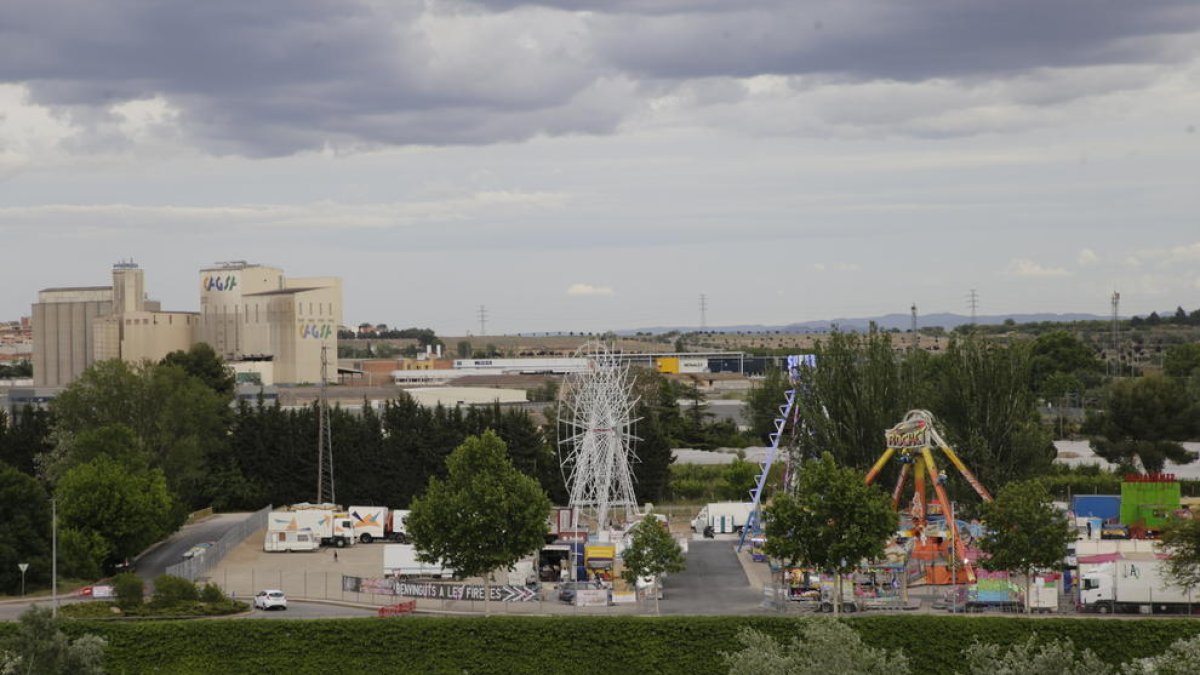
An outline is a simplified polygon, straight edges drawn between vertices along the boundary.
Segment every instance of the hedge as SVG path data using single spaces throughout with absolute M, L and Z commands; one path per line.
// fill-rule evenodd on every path
M 110 641 L 104 664 L 110 673 L 278 673 L 409 672 L 432 673 L 577 673 L 595 671 L 630 673 L 683 673 L 689 675 L 724 672 L 719 653 L 735 649 L 734 636 L 740 626 L 751 626 L 781 638 L 795 633 L 802 617 L 538 617 L 353 619 L 253 621 L 239 620 L 115 623 L 67 622 L 68 633 L 93 632 Z M 917 672 L 948 673 L 961 669 L 961 651 L 975 639 L 1008 645 L 1025 639 L 1032 631 L 1046 639 L 1067 637 L 1113 664 L 1159 653 L 1174 640 L 1200 633 L 1200 622 L 1184 619 L 1039 619 L 921 615 L 869 615 L 845 619 L 870 645 L 905 651 Z M 15 624 L 0 624 L 0 638 L 10 633 Z

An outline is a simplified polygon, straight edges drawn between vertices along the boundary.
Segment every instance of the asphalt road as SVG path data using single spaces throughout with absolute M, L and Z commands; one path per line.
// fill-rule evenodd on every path
M 185 526 L 151 551 L 143 555 L 137 562 L 137 572 L 146 582 L 151 582 L 160 575 L 165 573 L 167 567 L 182 562 L 184 553 L 199 543 L 217 540 L 230 528 L 248 517 L 250 513 L 232 513 L 215 515 L 197 523 Z
M 273 610 L 267 611 L 255 610 L 246 618 L 255 619 L 310 619 L 372 617 L 377 615 L 377 610 L 326 604 L 289 600 L 289 606 L 287 610 Z M 252 598 L 242 598 L 248 602 L 253 602 Z
M 735 554 L 736 542 L 725 540 L 693 540 L 688 543 L 687 566 L 683 572 L 664 578 L 661 612 L 665 615 L 710 615 L 770 613 L 761 606 L 762 597 L 750 584 Z

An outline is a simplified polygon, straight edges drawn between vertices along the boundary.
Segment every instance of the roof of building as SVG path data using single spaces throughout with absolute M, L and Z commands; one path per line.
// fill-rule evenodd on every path
M 63 292 L 86 291 L 95 291 L 112 290 L 112 286 L 77 286 L 75 287 L 58 287 L 42 289 L 40 292 Z

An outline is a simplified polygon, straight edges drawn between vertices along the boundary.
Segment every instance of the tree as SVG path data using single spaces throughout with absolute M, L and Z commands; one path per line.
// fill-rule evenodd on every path
M 236 378 L 233 372 L 207 343 L 200 342 L 192 345 L 187 351 L 178 350 L 170 353 L 161 360 L 160 365 L 175 365 L 181 367 L 186 373 L 202 382 L 215 392 L 231 399 L 235 388 Z
M 1166 374 L 1173 377 L 1188 377 L 1200 370 L 1200 343 L 1188 343 L 1170 346 L 1164 356 L 1163 368 Z
M 57 484 L 56 493 L 59 503 L 59 516 L 64 527 L 99 534 L 110 548 L 109 562 L 134 557 L 147 546 L 166 535 L 175 523 L 172 512 L 173 503 L 161 470 L 155 469 L 133 472 L 108 456 L 101 455 L 68 471 Z
M 1036 635 L 1032 635 L 1025 641 L 1003 650 L 998 644 L 975 642 L 964 651 L 970 675 L 993 675 L 997 673 L 1008 675 L 1106 675 L 1113 670 L 1091 651 L 1086 649 L 1081 653 L 1077 653 L 1071 640 L 1055 641 L 1039 645 Z
M 720 654 L 731 675 L 824 675 L 834 673 L 853 673 L 859 675 L 906 675 L 911 671 L 906 657 L 900 651 L 890 652 L 865 645 L 856 630 L 836 620 L 817 619 L 801 623 L 800 633 L 784 644 L 765 634 L 748 627 L 739 629 L 737 640 L 743 647 L 741 651 Z
M 1044 394 L 1046 381 L 1056 374 L 1069 375 L 1077 377 L 1082 373 L 1098 373 L 1101 369 L 1101 364 L 1094 351 L 1080 339 L 1066 330 L 1056 330 L 1038 336 L 1031 347 L 1030 362 L 1032 385 L 1035 391 Z
M 219 450 L 228 439 L 230 397 L 218 393 L 177 365 L 159 365 L 147 363 L 131 366 L 119 360 L 97 362 L 57 397 L 51 406 L 56 418 L 55 428 L 61 438 L 87 430 L 119 423 L 131 428 L 149 455 L 152 466 L 163 470 L 172 491 L 188 506 L 204 506 L 205 474 L 209 455 Z
M 1111 384 L 1105 397 L 1097 424 L 1099 436 L 1091 440 L 1091 446 L 1100 456 L 1127 469 L 1135 468 L 1135 457 L 1147 472 L 1161 472 L 1167 460 L 1180 464 L 1190 463 L 1196 457 L 1184 448 L 1180 442 L 1195 438 L 1200 431 L 1200 405 L 1192 399 L 1182 381 L 1158 375 L 1119 380 Z
M 1123 675 L 1189 675 L 1200 671 L 1200 636 L 1194 636 L 1190 638 L 1181 638 L 1170 645 L 1163 653 L 1126 664 L 1122 668 Z M 1089 671 L 1089 675 L 1103 675 L 1102 671 Z
M 101 675 L 103 671 L 102 662 L 106 641 L 98 636 L 89 633 L 73 639 L 68 638 L 59 628 L 59 622 L 52 615 L 52 609 L 32 606 L 20 616 L 17 629 L 0 646 L 0 673 L 35 673 L 47 675 Z
M 37 585 L 50 579 L 50 506 L 46 493 L 38 481 L 8 465 L 0 462 L 0 532 L 0 588 L 5 592 L 15 594 L 21 590 L 22 575 L 17 566 L 21 562 L 29 565 L 25 580 L 29 584 Z
M 51 415 L 49 411 L 26 405 L 12 415 L 6 428 L 0 431 L 0 460 L 9 464 L 25 474 L 35 475 L 37 466 L 36 459 L 38 455 L 49 451 L 54 447 L 51 438 Z M 0 427 L 4 426 L 3 419 L 4 415 L 0 411 Z
M 820 459 L 802 463 L 798 474 L 795 494 L 777 494 L 765 510 L 766 553 L 790 566 L 802 566 L 838 573 L 838 582 L 834 600 L 835 613 L 840 608 L 842 576 L 860 566 L 863 561 L 883 558 L 885 543 L 895 535 L 898 519 L 889 497 L 876 486 L 864 484 L 864 476 L 853 469 L 838 467 L 830 453 L 824 453 Z
M 1200 585 L 1200 518 L 1171 519 L 1160 534 L 1163 549 L 1169 556 L 1167 563 L 1167 575 L 1175 585 L 1183 588 L 1192 589 Z
M 1065 516 L 1051 505 L 1051 496 L 1039 480 L 1010 483 L 1002 488 L 994 501 L 982 504 L 982 516 L 988 531 L 980 541 L 980 549 L 988 555 L 981 562 L 985 569 L 1023 572 L 1025 579 L 1026 613 L 1032 612 L 1029 601 L 1032 576 L 1035 569 L 1059 567 L 1067 552 L 1067 544 L 1075 540 L 1075 533 Z
M 778 368 L 769 368 L 763 380 L 754 385 L 748 396 L 746 406 L 751 428 L 751 432 L 758 443 L 765 444 L 769 442 L 768 435 L 775 431 L 774 420 L 780 416 L 780 406 L 784 404 L 784 396 L 790 385 L 786 372 Z
M 538 550 L 544 545 L 550 504 L 537 481 L 517 471 L 509 460 L 504 442 L 494 432 L 488 431 L 480 436 L 467 438 L 447 459 L 448 475 L 446 479 L 432 478 L 424 495 L 413 500 L 406 525 L 420 560 L 432 563 L 442 562 L 465 577 L 484 576 L 486 588 L 484 601 L 490 601 L 490 574 L 498 568 L 511 568 L 521 558 Z
M 638 439 L 634 446 L 639 461 L 633 465 L 635 495 L 640 502 L 658 502 L 662 497 L 670 479 L 670 468 L 676 459 L 666 436 L 663 432 L 658 410 L 644 401 L 639 401 L 634 410 L 634 416 L 637 420 L 635 430 Z
M 624 566 L 622 577 L 631 587 L 635 587 L 639 579 L 646 577 L 654 577 L 659 584 L 663 575 L 682 571 L 687 566 L 681 548 L 671 535 L 665 523 L 661 522 L 651 514 L 647 514 L 632 530 L 630 544 L 626 547 L 622 558 Z M 656 593 L 656 611 L 658 594 Z

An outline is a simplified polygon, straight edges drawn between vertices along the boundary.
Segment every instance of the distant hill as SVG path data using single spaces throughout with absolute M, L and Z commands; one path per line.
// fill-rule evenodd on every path
M 844 331 L 866 331 L 872 322 L 886 330 L 894 329 L 907 330 L 911 324 L 911 315 L 896 313 L 881 316 L 860 318 L 841 318 L 793 323 L 784 325 L 737 325 L 707 327 L 709 331 L 737 333 L 775 331 L 794 333 L 828 332 L 835 326 Z M 997 325 L 1011 319 L 1018 324 L 1046 322 L 1105 321 L 1111 317 L 1084 313 L 1036 313 L 1032 314 L 986 315 L 976 317 L 976 324 Z M 971 322 L 970 316 L 951 313 L 936 313 L 918 316 L 918 328 L 940 326 L 948 330 Z M 675 331 L 691 333 L 700 329 L 695 326 L 674 326 L 670 327 L 654 327 L 616 331 L 621 335 L 631 335 L 639 332 L 662 333 Z

